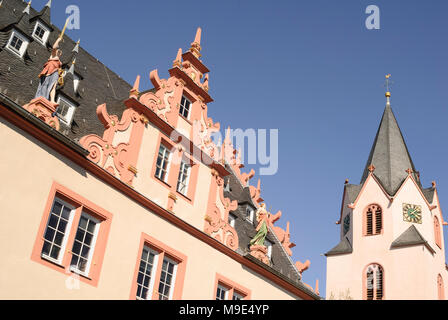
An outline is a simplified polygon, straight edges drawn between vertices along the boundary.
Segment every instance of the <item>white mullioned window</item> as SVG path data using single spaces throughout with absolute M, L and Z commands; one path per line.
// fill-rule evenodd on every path
M 178 180 L 177 187 L 177 191 L 182 194 L 186 196 L 188 191 L 188 187 L 191 169 L 190 165 L 184 161 L 182 161 L 180 166 L 180 170 Z
M 41 254 L 43 258 L 59 264 L 63 263 L 62 262 L 70 228 L 73 218 L 75 210 L 74 207 L 61 200 L 56 198 L 53 203 L 51 212 L 47 224 L 44 236 L 44 243 Z
M 189 119 L 190 111 L 192 102 L 189 100 L 184 96 L 182 96 L 180 107 L 179 114 L 183 116 L 184 118 Z
M 94 218 L 90 215 L 84 212 L 81 215 L 74 242 L 72 250 L 72 257 L 70 265 L 70 269 L 73 271 L 81 274 L 87 276 L 89 272 L 97 237 L 100 224 L 100 221 Z
M 218 284 L 216 296 L 216 300 L 226 300 L 228 299 L 228 295 L 229 289 L 228 289 L 220 284 Z
M 159 295 L 159 300 L 171 300 L 173 293 L 173 285 L 175 281 L 176 274 L 177 268 L 177 263 L 167 257 L 164 257 L 161 273 L 158 291 Z
M 159 150 L 159 152 L 156 165 L 156 171 L 155 176 L 159 179 L 165 182 L 167 182 L 168 178 L 169 168 L 171 156 L 171 154 L 167 147 L 166 147 L 162 144 L 161 143 Z
M 50 31 L 45 25 L 38 21 L 35 26 L 34 29 L 33 34 L 33 38 L 43 45 L 46 45 L 48 38 L 50 34 Z
M 12 31 L 12 32 L 9 40 L 6 47 L 12 52 L 20 57 L 23 57 L 29 44 L 29 42 L 26 37 L 22 35 L 22 34 L 15 30 Z
M 72 122 L 76 107 L 71 101 L 64 97 L 60 95 L 59 96 L 57 102 L 59 105 L 57 109 L 56 113 L 58 117 L 62 122 L 68 126 L 70 126 Z
M 158 258 L 158 253 L 146 246 L 144 246 L 141 259 L 138 273 L 137 284 L 137 300 L 151 300 L 154 284 L 155 270 L 156 270 Z

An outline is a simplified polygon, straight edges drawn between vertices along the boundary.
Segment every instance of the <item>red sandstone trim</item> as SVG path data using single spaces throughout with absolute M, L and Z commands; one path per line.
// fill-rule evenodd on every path
M 173 287 L 174 291 L 172 300 L 181 300 L 183 291 L 184 282 L 186 270 L 187 256 L 171 248 L 154 238 L 142 232 L 138 253 L 136 266 L 134 272 L 132 287 L 131 286 L 130 300 L 136 300 L 137 288 L 137 280 L 142 252 L 145 245 L 151 248 L 159 253 L 154 280 L 153 280 L 155 284 L 158 284 L 160 280 L 162 266 L 164 257 L 166 256 L 178 263 L 175 280 Z M 151 300 L 158 300 L 158 286 L 154 285 Z
M 71 148 L 51 135 L 36 127 L 19 115 L 0 104 L 0 115 L 8 121 L 19 128 L 58 152 L 97 177 L 97 178 L 113 187 L 124 195 L 135 201 L 185 232 L 186 232 L 224 254 L 264 277 L 300 298 L 306 300 L 315 300 L 315 297 L 309 294 L 287 281 L 273 274 L 264 268 L 237 253 L 186 222 L 177 217 L 131 188 L 115 177 L 111 175 L 106 171 L 86 158 L 82 156 Z M 165 123 L 161 118 L 161 122 Z
M 218 285 L 221 285 L 225 287 L 229 290 L 227 300 L 232 300 L 234 292 L 244 297 L 244 300 L 250 300 L 251 298 L 251 290 L 248 289 L 227 278 L 222 275 L 218 273 L 216 275 L 214 290 L 212 298 L 214 300 L 216 299 L 216 295 L 218 287 Z
M 104 257 L 107 241 L 111 226 L 112 214 L 99 207 L 93 203 L 56 182 L 54 182 L 51 188 L 38 231 L 31 256 L 31 260 L 57 271 L 66 274 L 68 278 L 72 273 L 70 269 L 71 252 L 82 211 L 90 214 L 101 221 L 97 238 L 95 245 L 88 277 L 80 275 L 79 279 L 97 288 Z M 41 257 L 42 248 L 44 243 L 44 237 L 50 213 L 54 201 L 56 197 L 61 199 L 69 203 L 74 206 L 76 210 L 74 216 L 70 229 L 65 231 L 68 235 L 68 239 L 63 256 L 61 265 L 49 261 Z

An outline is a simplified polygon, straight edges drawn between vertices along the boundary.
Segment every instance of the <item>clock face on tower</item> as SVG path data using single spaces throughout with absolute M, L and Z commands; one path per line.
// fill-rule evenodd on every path
M 422 224 L 422 207 L 418 205 L 408 204 L 403 204 L 403 218 L 405 222 L 415 223 L 420 224 Z

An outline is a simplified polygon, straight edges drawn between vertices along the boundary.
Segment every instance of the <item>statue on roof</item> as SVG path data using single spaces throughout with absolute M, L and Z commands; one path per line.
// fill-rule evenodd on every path
M 63 85 L 63 72 L 61 59 L 62 51 L 59 47 L 60 42 L 63 41 L 63 37 L 67 26 L 68 19 L 65 26 L 60 35 L 54 44 L 52 50 L 51 55 L 47 62 L 44 65 L 43 69 L 39 75 L 39 85 L 36 94 L 35 98 L 43 97 L 52 102 L 52 103 L 56 103 L 55 99 L 56 97 L 56 90 L 57 84 Z
M 268 232 L 269 213 L 267 212 L 265 204 L 263 203 L 257 211 L 256 214 L 258 225 L 256 229 L 257 233 L 255 237 L 251 240 L 250 245 L 251 246 L 264 246 L 265 240 L 267 236 Z

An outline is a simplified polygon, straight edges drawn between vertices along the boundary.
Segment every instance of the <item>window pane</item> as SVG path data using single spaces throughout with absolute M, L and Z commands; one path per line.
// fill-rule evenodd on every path
M 180 107 L 179 114 L 188 119 L 190 111 L 191 103 L 184 95 L 181 100 L 181 101 Z
M 175 263 L 174 263 L 166 258 L 165 258 L 163 262 L 162 269 L 158 291 L 160 300 L 169 300 L 170 298 L 170 294 L 172 289 L 172 285 L 174 278 Z
M 137 281 L 137 299 L 150 299 L 151 297 L 147 295 L 150 290 L 151 281 L 153 277 L 154 267 L 154 262 L 156 254 L 152 250 L 145 246 L 143 249 Z
M 177 189 L 178 192 L 185 195 L 187 194 L 187 190 L 188 182 L 190 171 L 190 166 L 186 163 L 183 160 L 180 167 L 180 168 L 178 180 Z
M 56 199 L 53 204 L 52 208 L 47 225 L 44 236 L 44 245 L 41 254 L 47 257 L 57 260 L 61 259 L 60 255 L 64 240 L 66 237 L 66 231 L 69 219 L 73 209 L 68 207 L 60 201 L 61 200 Z
M 226 298 L 226 294 L 228 290 L 220 285 L 218 285 L 216 297 L 216 300 L 225 300 Z
M 159 152 L 156 167 L 156 177 L 160 179 L 161 180 L 166 182 L 167 176 L 167 172 L 168 170 L 170 153 L 165 146 L 161 145 L 159 149 Z
M 84 213 L 83 213 L 80 219 L 76 236 L 74 244 L 72 249 L 72 253 L 71 268 L 84 273 L 88 273 L 89 263 L 91 259 L 93 248 L 98 226 L 98 222 L 92 217 Z M 87 231 L 87 225 L 91 223 L 94 226 L 91 232 Z

